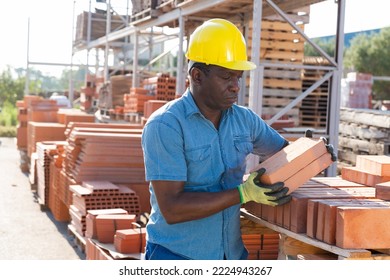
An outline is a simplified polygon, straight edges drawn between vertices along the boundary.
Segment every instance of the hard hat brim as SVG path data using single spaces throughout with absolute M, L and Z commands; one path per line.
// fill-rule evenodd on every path
M 196 62 L 204 63 L 208 65 L 216 65 L 225 68 L 233 70 L 244 71 L 256 69 L 256 64 L 250 61 L 240 61 L 221 63 L 216 63 L 210 64 L 206 62 L 196 61 L 189 60 L 188 63 L 188 72 Z
M 255 69 L 257 67 L 256 64 L 250 61 L 235 61 L 233 62 L 227 62 L 219 64 L 216 64 L 216 65 L 233 70 L 238 70 L 242 71 L 251 70 Z

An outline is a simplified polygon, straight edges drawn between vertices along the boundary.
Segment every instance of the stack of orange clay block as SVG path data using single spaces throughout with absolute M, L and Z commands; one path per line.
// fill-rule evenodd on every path
M 321 170 L 320 166 L 328 166 L 332 163 L 326 160 L 321 164 L 321 151 L 318 155 L 318 147 L 309 140 L 303 138 L 297 140 L 282 151 L 259 165 L 255 168 L 266 167 L 267 173 L 262 178 L 263 182 L 269 184 L 282 180 L 289 187 L 292 198 L 291 202 L 281 206 L 273 207 L 250 202 L 245 205 L 245 210 L 266 221 L 277 225 L 299 234 L 304 234 L 312 238 L 346 249 L 381 249 L 390 247 L 390 201 L 390 173 L 390 156 L 357 155 L 356 167 L 343 167 L 341 176 L 333 177 L 316 177 Z M 300 158 L 307 163 L 299 166 L 302 162 L 296 160 Z M 299 147 L 295 145 L 299 143 Z M 291 180 L 292 176 L 295 180 Z
M 124 113 L 142 113 L 144 110 L 144 103 L 149 100 L 153 100 L 157 98 L 154 95 L 150 94 L 148 90 L 143 88 L 133 87 L 132 87 L 129 94 L 124 94 Z
M 135 217 L 140 214 L 139 196 L 134 191 L 129 188 L 119 186 L 107 181 L 86 181 L 79 185 L 70 185 L 70 189 L 73 194 L 73 201 L 70 208 L 71 224 L 74 228 L 81 236 L 85 236 L 86 226 L 87 228 L 86 219 L 89 210 L 96 210 L 120 208 L 126 210 L 128 214 L 134 215 L 134 223 L 135 221 Z M 131 222 L 129 227 L 132 228 Z
M 171 100 L 175 99 L 176 79 L 175 77 L 171 77 L 170 75 L 166 74 L 161 74 L 154 77 L 152 77 L 144 79 L 143 82 L 144 88 L 148 90 L 150 94 L 154 96 L 156 100 L 170 101 Z

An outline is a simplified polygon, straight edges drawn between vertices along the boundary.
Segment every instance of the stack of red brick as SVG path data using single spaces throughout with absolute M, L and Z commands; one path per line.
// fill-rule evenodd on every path
M 89 112 L 91 109 L 93 104 L 93 100 L 98 98 L 96 83 L 97 79 L 94 75 L 87 75 L 85 85 L 81 87 L 80 91 L 80 106 L 81 110 L 85 112 Z
M 321 177 L 317 175 L 324 166 L 318 168 L 322 156 L 315 155 L 318 147 L 309 143 L 304 143 L 298 139 L 291 145 L 285 148 L 283 152 L 272 157 L 257 167 L 267 167 L 267 172 L 263 183 L 272 183 L 283 180 L 289 188 L 292 198 L 291 202 L 281 206 L 273 207 L 252 202 L 246 204 L 245 209 L 252 214 L 272 223 L 296 233 L 303 234 L 327 243 L 348 249 L 377 249 L 390 248 L 390 202 L 386 201 L 390 199 L 390 156 L 369 156 L 359 155 L 356 166 L 343 168 L 341 177 Z M 298 158 L 304 159 L 305 164 L 299 166 Z M 295 143 L 299 143 L 300 147 L 291 148 Z M 327 158 L 325 166 L 330 164 Z M 303 182 L 303 178 L 311 178 Z M 289 171 L 291 175 L 286 175 Z M 288 178 L 297 178 L 292 180 Z
M 86 226 L 86 217 L 89 210 L 99 210 L 117 208 L 121 208 L 127 211 L 126 212 L 135 216 L 140 214 L 140 209 L 139 196 L 134 191 L 129 188 L 106 181 L 86 181 L 79 185 L 70 185 L 70 190 L 73 195 L 73 201 L 69 211 L 71 216 L 71 220 L 70 223 L 81 236 L 85 236 Z
M 144 251 L 146 240 L 146 231 L 144 227 L 138 223 L 136 215 L 127 213 L 129 212 L 121 208 L 109 208 L 111 209 L 93 210 L 87 210 L 85 237 L 87 238 L 86 247 L 86 260 L 99 260 L 131 258 L 140 259 L 140 254 L 145 252 Z M 116 255 L 113 255 L 114 251 Z
M 32 190 L 37 191 L 37 197 L 40 204 L 51 209 L 56 220 L 63 221 L 71 221 L 69 211 L 73 201 L 73 196 L 69 186 L 73 184 L 81 184 L 86 180 L 107 180 L 122 184 L 124 188 L 129 189 L 133 186 L 142 197 L 142 212 L 149 212 L 149 200 L 148 185 L 144 179 L 144 173 L 142 153 L 140 142 L 141 125 L 123 124 L 111 124 L 95 123 L 95 117 L 79 110 L 73 109 L 59 109 L 50 99 L 49 101 L 37 96 L 25 96 L 23 101 L 18 101 L 20 127 L 17 137 L 18 148 L 26 154 L 26 166 L 23 171 L 30 171 L 29 177 Z
M 144 109 L 144 103 L 147 101 L 156 99 L 155 95 L 150 94 L 148 89 L 142 88 L 136 88 L 132 87 L 129 94 L 124 94 L 123 99 L 124 97 L 124 113 L 143 113 Z
M 155 103 L 159 105 L 163 102 L 165 103 L 172 100 L 176 98 L 176 77 L 171 77 L 167 74 L 160 74 L 154 77 L 146 78 L 142 81 L 143 87 L 130 87 L 130 93 L 125 93 L 123 97 L 124 103 L 124 113 L 141 113 L 149 116 L 154 107 Z M 158 101 L 160 102 L 155 102 L 151 105 L 146 103 L 154 102 L 152 101 Z
M 156 76 L 144 79 L 143 81 L 144 89 L 148 90 L 149 94 L 150 95 L 154 96 L 156 100 L 170 101 L 175 99 L 176 97 L 176 78 L 172 77 L 168 74 L 160 74 Z

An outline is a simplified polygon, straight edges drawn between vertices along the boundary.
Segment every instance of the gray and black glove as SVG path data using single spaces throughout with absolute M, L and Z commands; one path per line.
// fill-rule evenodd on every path
M 320 139 L 324 141 L 327 152 L 331 154 L 331 158 L 333 162 L 337 161 L 337 156 L 334 150 L 334 148 L 332 144 L 328 144 L 328 142 L 326 138 L 324 137 L 320 137 Z M 305 137 L 312 138 L 313 136 L 313 131 L 309 129 L 308 128 L 305 132 Z
M 262 184 L 260 180 L 261 176 L 265 173 L 266 169 L 262 168 L 257 171 L 251 173 L 247 180 L 242 184 L 239 185 L 238 188 L 240 195 L 241 203 L 245 203 L 251 201 L 253 201 L 267 205 L 274 206 L 283 205 L 291 200 L 291 196 L 287 194 L 289 188 L 285 187 L 283 182 L 278 182 L 270 185 Z

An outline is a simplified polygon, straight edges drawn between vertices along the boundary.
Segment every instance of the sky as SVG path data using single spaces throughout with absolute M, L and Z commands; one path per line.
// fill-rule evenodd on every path
M 0 33 L 1 37 L 0 52 L 0 71 L 8 64 L 15 68 L 27 66 L 27 49 L 30 62 L 51 63 L 70 63 L 72 56 L 72 44 L 75 18 L 84 10 L 88 11 L 89 0 L 8 0 L 4 0 L 1 6 L 2 12 L 0 19 Z M 390 19 L 385 0 L 346 0 L 345 27 L 345 33 L 375 29 L 390 26 Z M 305 32 L 310 38 L 333 35 L 336 31 L 337 5 L 334 0 L 328 0 L 311 6 L 310 13 L 310 23 L 305 26 Z M 33 67 L 40 70 L 44 73 L 56 75 L 64 67 L 52 66 L 42 66 L 34 65 Z M 111 0 L 112 4 L 120 10 L 125 11 L 126 0 Z M 73 56 L 73 63 L 81 63 L 83 58 L 79 56 Z

